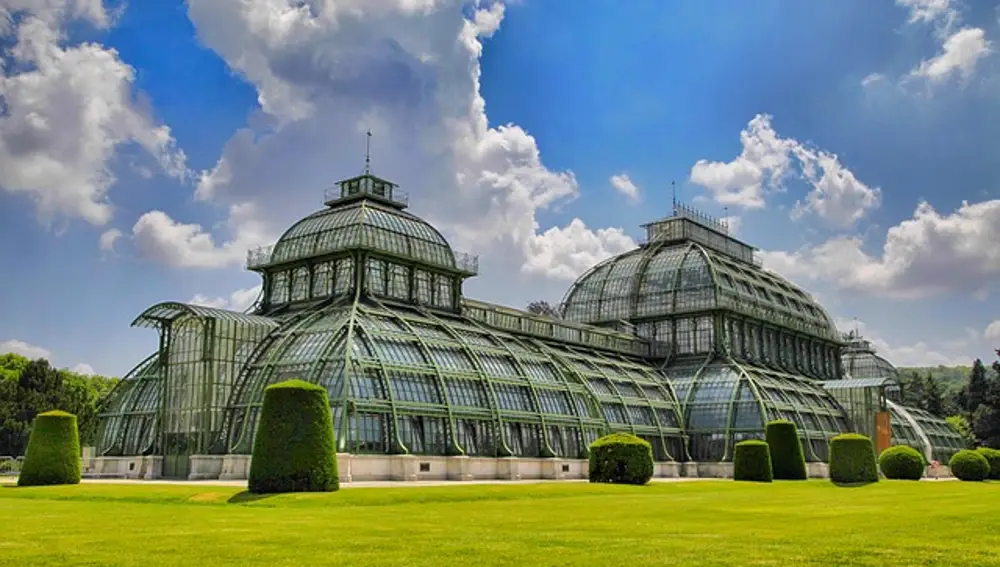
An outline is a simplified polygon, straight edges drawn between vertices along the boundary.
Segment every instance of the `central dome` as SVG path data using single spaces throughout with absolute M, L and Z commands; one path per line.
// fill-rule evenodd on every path
M 432 226 L 420 218 L 405 211 L 371 200 L 359 200 L 347 206 L 321 210 L 306 217 L 288 229 L 275 245 L 270 257 L 270 264 L 290 262 L 351 249 L 365 248 L 404 259 L 412 259 L 443 268 L 456 269 L 455 255 L 446 239 Z

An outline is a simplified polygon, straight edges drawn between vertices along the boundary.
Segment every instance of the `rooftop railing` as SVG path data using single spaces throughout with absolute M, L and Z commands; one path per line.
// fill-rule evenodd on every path
M 354 198 L 363 195 L 386 200 L 408 208 L 409 204 L 409 197 L 408 193 L 395 187 L 389 192 L 382 194 L 364 190 L 351 194 L 345 194 L 343 190 L 340 186 L 333 186 L 324 190 L 324 202 L 328 204 L 345 199 Z
M 250 270 L 257 269 L 270 263 L 274 248 L 274 244 L 270 245 L 260 246 L 250 250 L 247 252 L 246 268 Z
M 463 271 L 478 274 L 479 270 L 479 256 L 477 255 L 465 252 L 458 252 L 454 252 L 456 268 Z

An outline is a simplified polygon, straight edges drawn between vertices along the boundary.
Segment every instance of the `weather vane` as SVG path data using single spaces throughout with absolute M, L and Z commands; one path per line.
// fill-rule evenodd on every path
M 365 170 L 364 172 L 366 175 L 371 173 L 370 162 L 370 143 L 372 134 L 370 128 L 366 131 L 366 147 L 365 166 Z

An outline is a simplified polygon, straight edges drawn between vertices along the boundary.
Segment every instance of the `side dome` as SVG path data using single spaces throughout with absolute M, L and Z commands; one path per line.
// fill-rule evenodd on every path
M 663 317 L 685 312 L 725 309 L 801 331 L 814 336 L 839 341 L 840 337 L 832 318 L 809 294 L 775 273 L 765 270 L 756 263 L 744 261 L 691 241 L 663 246 L 646 245 L 602 262 L 583 275 L 570 287 L 563 301 L 563 316 L 568 320 L 601 325 Z
M 439 231 L 422 219 L 407 212 L 369 200 L 355 202 L 348 206 L 321 210 L 306 217 L 289 228 L 273 247 L 269 260 L 272 264 L 292 262 L 349 249 L 365 248 L 404 259 L 412 259 L 448 269 L 456 269 L 455 254 L 447 241 Z
M 852 331 L 843 336 L 847 343 L 842 352 L 842 358 L 844 371 L 848 377 L 862 379 L 884 379 L 899 380 L 899 372 L 893 364 L 878 354 L 870 341 L 866 340 Z

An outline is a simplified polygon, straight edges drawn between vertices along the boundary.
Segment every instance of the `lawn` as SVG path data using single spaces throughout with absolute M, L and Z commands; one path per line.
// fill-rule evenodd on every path
M 357 488 L 330 494 L 294 494 L 255 499 L 235 488 L 195 485 L 89 484 L 65 487 L 23 488 L 0 486 L 0 565 L 162 565 L 203 567 L 221 565 L 486 566 L 491 565 L 541 566 L 554 565 L 633 567 L 659 565 L 816 565 L 894 565 L 1000 565 L 1000 485 L 992 483 L 886 481 L 858 488 L 839 488 L 825 481 L 790 482 L 761 485 L 720 481 L 683 483 L 656 483 L 643 487 L 565 483 L 474 485 L 418 488 Z

